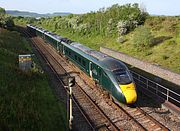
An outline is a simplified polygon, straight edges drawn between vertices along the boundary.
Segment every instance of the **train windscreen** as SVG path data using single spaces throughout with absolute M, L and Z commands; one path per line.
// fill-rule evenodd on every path
M 117 70 L 115 71 L 114 72 L 115 76 L 119 84 L 124 85 L 124 84 L 128 84 L 132 82 L 132 79 L 128 71 L 126 70 Z

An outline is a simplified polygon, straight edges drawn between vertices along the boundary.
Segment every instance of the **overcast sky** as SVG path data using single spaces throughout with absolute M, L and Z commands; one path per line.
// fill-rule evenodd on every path
M 46 13 L 61 12 L 65 12 L 78 13 L 76 14 L 82 13 L 86 13 L 92 11 L 96 11 L 100 8 L 105 7 L 109 7 L 114 4 L 120 4 L 120 5 L 128 3 L 137 3 L 141 4 L 145 6 L 148 12 L 148 13 L 158 15 L 180 15 L 180 0 L 0 0 L 0 7 L 2 7 L 6 9 L 7 10 L 15 10 L 26 11 L 30 11 L 38 13 Z

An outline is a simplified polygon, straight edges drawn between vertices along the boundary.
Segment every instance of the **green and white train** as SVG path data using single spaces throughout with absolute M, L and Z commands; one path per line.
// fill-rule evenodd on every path
M 36 27 L 31 25 L 27 25 L 27 28 L 29 32 L 34 35 L 38 36 L 42 38 L 48 43 L 52 45 L 60 54 L 65 56 L 85 73 L 100 85 L 104 89 L 109 92 L 109 94 L 118 101 L 127 104 L 132 104 L 136 102 L 137 100 L 137 93 L 134 81 L 130 72 L 124 63 L 101 52 L 92 49 L 85 46 L 81 44 L 62 37 L 41 28 Z

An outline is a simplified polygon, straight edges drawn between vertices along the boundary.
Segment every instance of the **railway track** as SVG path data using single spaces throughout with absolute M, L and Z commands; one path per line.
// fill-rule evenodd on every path
M 94 130 L 119 130 L 123 128 L 119 126 L 117 121 L 113 120 L 115 118 L 110 118 L 107 114 L 103 112 L 101 108 L 95 103 L 96 101 L 90 96 L 81 87 L 80 87 L 77 83 L 75 88 L 73 88 L 74 97 L 73 101 L 75 101 L 75 105 L 80 109 L 84 117 L 88 120 L 91 125 L 91 129 Z M 126 106 L 120 106 L 115 103 L 114 102 L 114 107 L 118 110 L 119 114 L 123 113 L 127 115 L 128 119 L 128 121 L 130 121 L 135 124 L 138 128 L 134 130 L 151 130 L 155 131 L 164 130 L 168 130 L 168 128 L 167 128 L 153 118 L 147 113 L 140 108 L 136 107 L 134 108 Z M 42 43 L 37 45 L 39 50 L 44 50 L 44 54 L 49 55 L 47 56 L 52 57 L 48 59 L 53 59 L 55 64 L 59 66 L 53 67 L 54 63 L 52 67 L 56 72 L 57 75 L 60 80 L 62 79 L 61 75 L 71 73 L 69 72 L 73 73 L 71 74 L 77 76 L 77 74 L 71 72 L 75 71 L 67 65 L 69 64 L 63 59 L 58 59 L 58 60 L 54 57 L 60 54 L 53 54 L 53 51 L 49 52 L 43 45 L 43 41 L 37 38 L 32 39 L 35 40 L 32 42 L 38 43 Z M 49 62 L 49 63 L 53 63 L 53 62 Z M 64 83 L 63 81 L 60 82 Z M 66 69 L 63 68 L 67 67 L 66 68 Z M 111 103 L 110 106 L 112 106 Z
M 92 130 L 110 130 L 114 131 L 115 130 L 120 130 L 120 128 L 116 127 L 114 124 L 102 111 L 87 94 L 87 93 L 82 90 L 78 84 L 76 84 L 73 90 L 73 95 L 74 95 L 73 99 L 74 105 L 76 105 L 75 109 L 76 108 L 80 111 L 91 129 Z M 63 66 L 67 66 L 65 62 L 64 64 L 63 61 L 57 61 L 55 57 L 44 47 L 42 41 L 40 41 L 36 38 L 32 38 L 31 40 L 34 45 L 38 50 L 44 58 L 51 68 L 56 75 L 59 81 L 60 82 L 65 86 L 64 84 L 66 80 L 62 77 L 60 76 L 64 74 L 69 75 L 66 70 L 62 69 L 65 67 Z M 73 107 L 74 114 L 79 117 L 81 115 L 76 114 L 76 110 L 75 112 Z M 28 34 L 28 32 L 23 31 L 26 35 L 30 36 L 30 34 Z M 83 127 L 82 128 L 81 130 L 88 130 Z M 73 72 L 70 68 L 68 72 Z M 46 56 L 43 55 L 46 54 Z M 79 121 L 81 121 L 80 119 Z M 62 64 L 59 64 L 60 63 Z M 54 66 L 55 65 L 57 66 Z M 89 117 L 90 116 L 92 117 Z
M 123 105 L 120 106 L 119 104 L 115 103 L 114 103 L 117 107 L 117 108 L 121 110 L 127 114 L 129 118 L 136 122 L 137 126 L 139 126 L 142 130 L 149 131 L 166 131 L 170 130 L 155 119 L 150 115 L 148 115 L 152 112 L 148 112 L 148 113 L 144 111 L 144 110 L 139 107 L 136 107 L 136 105 L 133 105 L 133 108 L 132 106 L 130 107 Z

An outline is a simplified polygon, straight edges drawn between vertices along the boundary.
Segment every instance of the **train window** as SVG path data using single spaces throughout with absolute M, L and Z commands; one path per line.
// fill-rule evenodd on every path
M 106 73 L 104 71 L 103 74 L 105 77 L 108 77 Z
M 69 56 L 71 56 L 71 51 L 69 51 Z
M 75 60 L 77 60 L 77 55 L 75 55 Z
M 85 68 L 86 64 L 84 60 L 82 60 L 82 63 Z
M 81 59 L 82 58 L 78 57 L 78 60 L 81 64 Z
M 92 70 L 92 63 L 90 61 L 90 70 Z
M 99 76 L 103 75 L 102 74 L 101 70 L 99 68 Z

